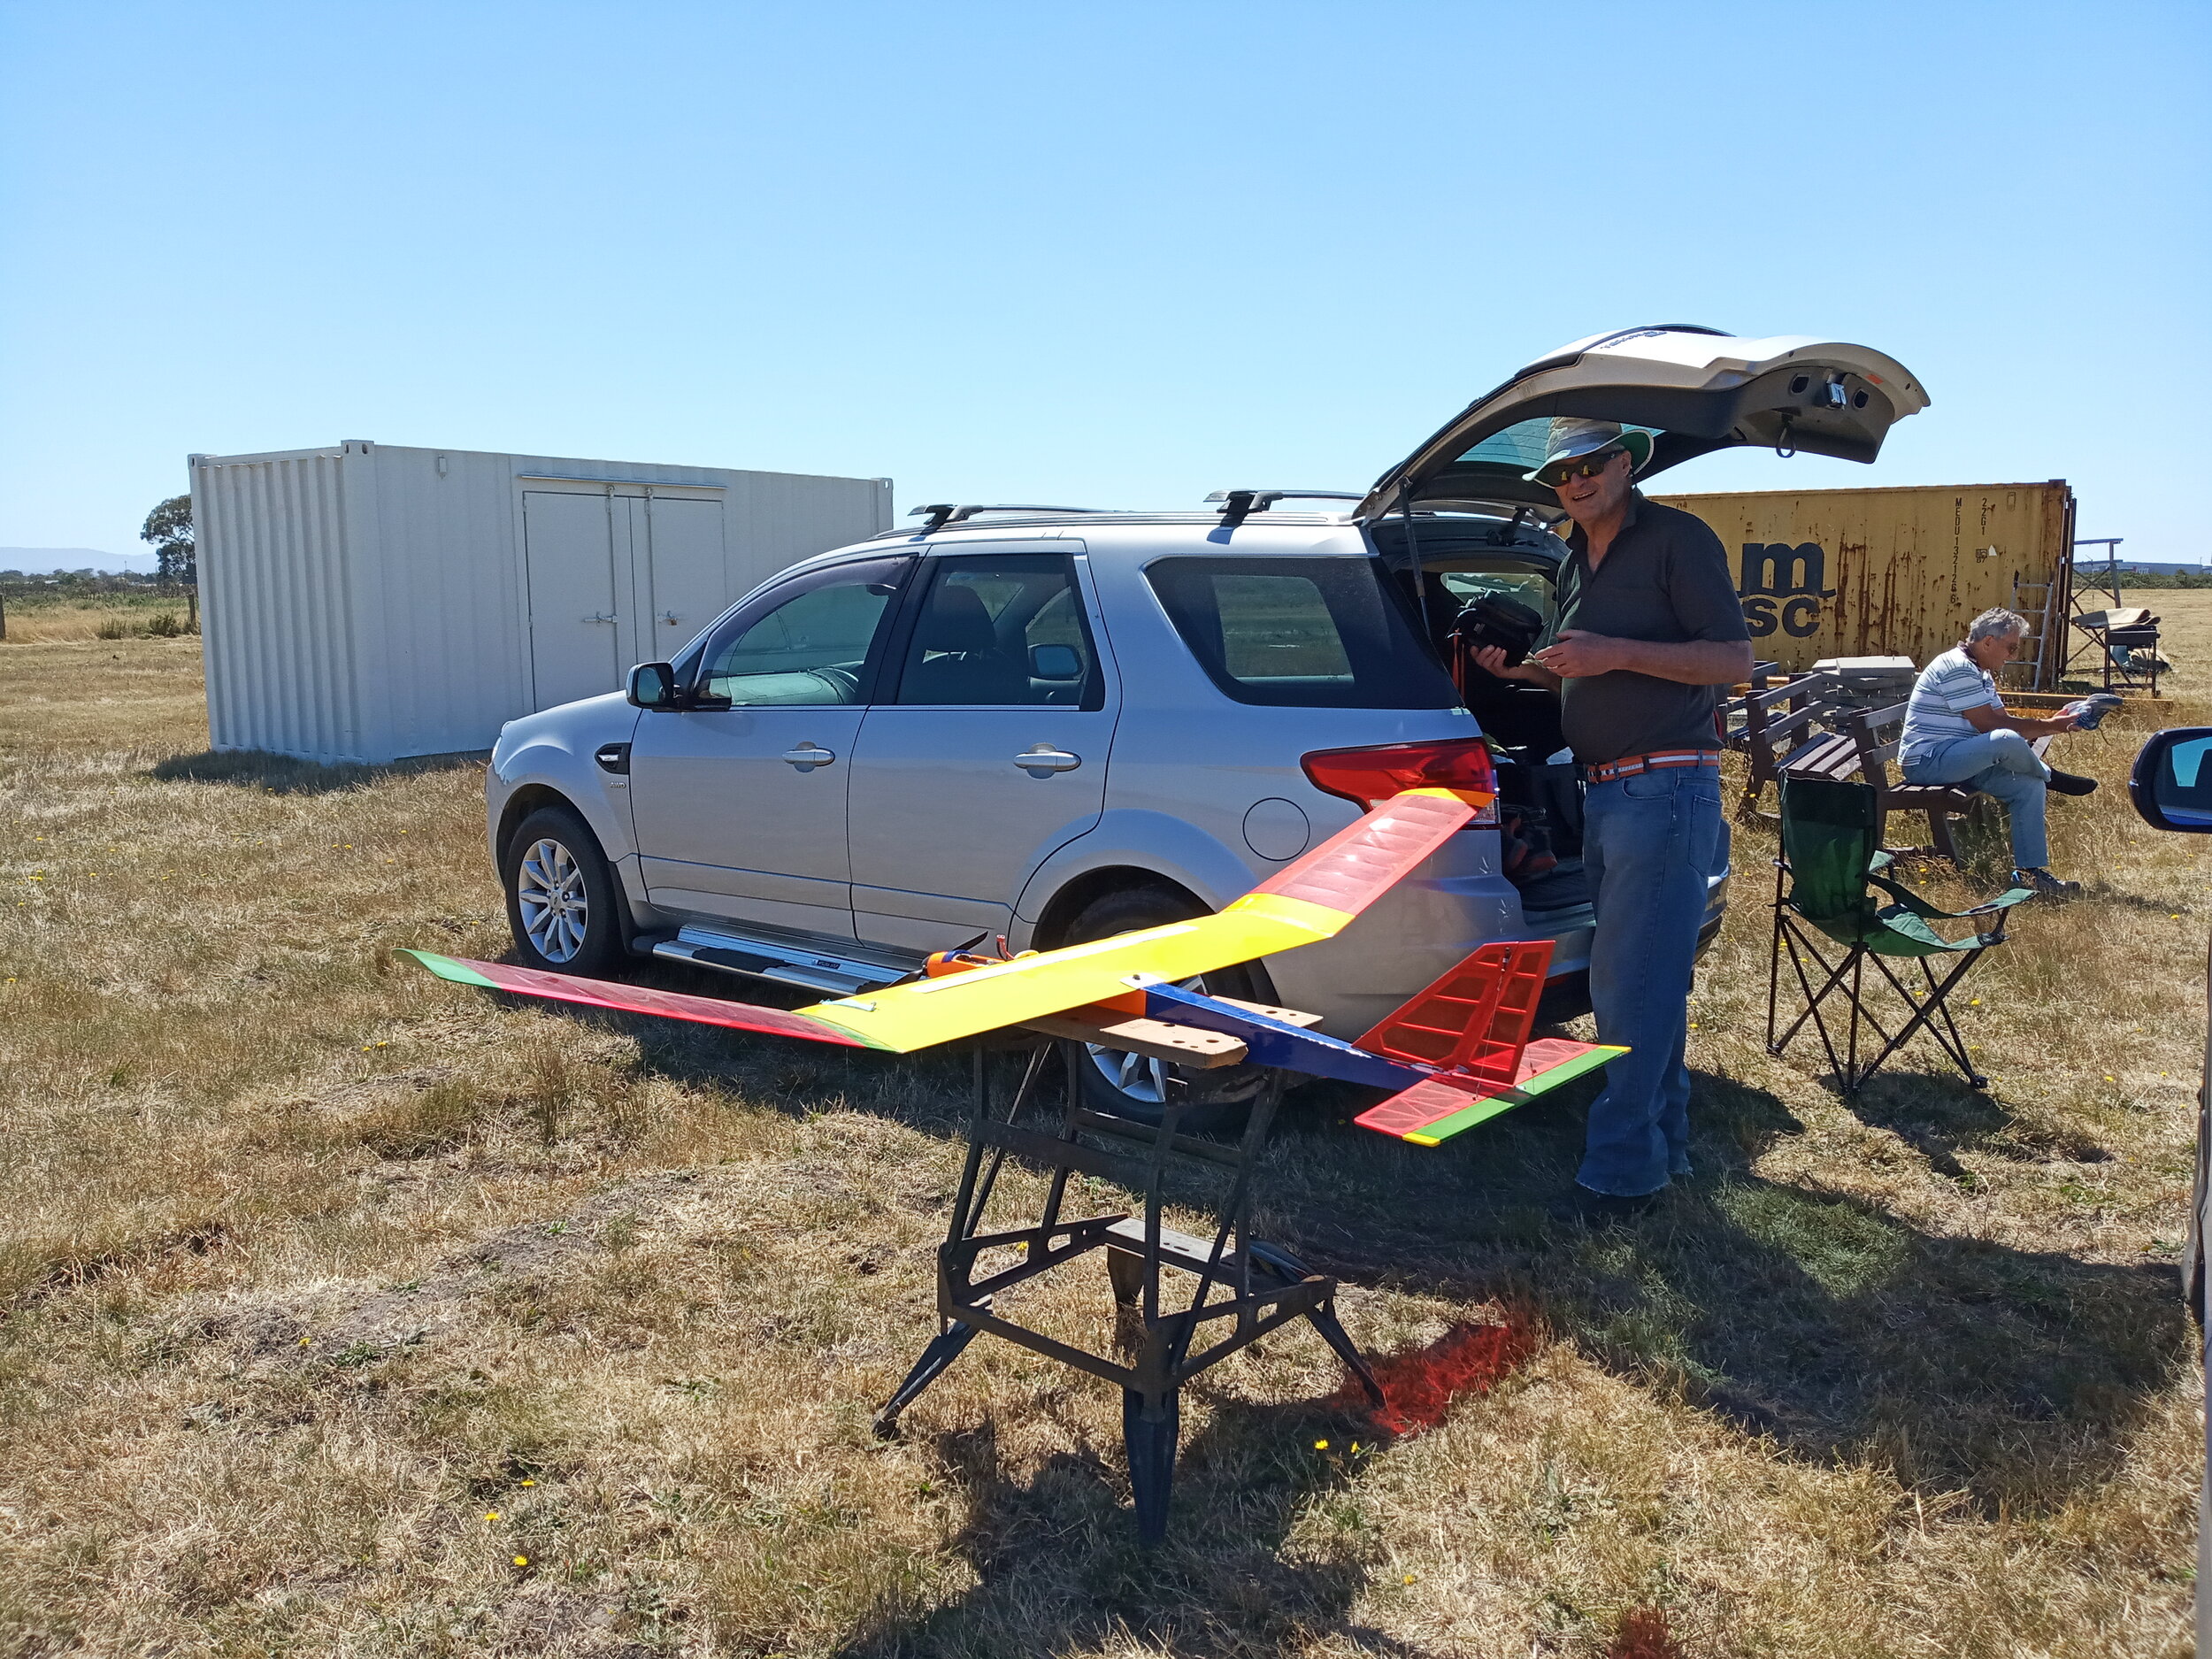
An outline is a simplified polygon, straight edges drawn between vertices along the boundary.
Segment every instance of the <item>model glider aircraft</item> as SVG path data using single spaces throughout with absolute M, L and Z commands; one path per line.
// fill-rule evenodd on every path
M 1393 1090 L 1391 1096 L 1355 1119 L 1363 1126 L 1417 1144 L 1432 1146 L 1627 1051 L 1619 1048 L 1528 1037 L 1552 950 L 1549 941 L 1485 945 L 1353 1043 L 1310 1031 L 1310 1017 L 1184 989 L 1175 982 L 1333 936 L 1463 826 L 1488 797 L 1440 788 L 1415 788 L 1396 795 L 1213 915 L 1004 960 L 940 952 L 918 978 L 792 1011 L 409 950 L 429 971 L 453 982 L 585 1005 L 852 1047 L 904 1052 L 1017 1025 L 1204 1067 L 1248 1061 Z

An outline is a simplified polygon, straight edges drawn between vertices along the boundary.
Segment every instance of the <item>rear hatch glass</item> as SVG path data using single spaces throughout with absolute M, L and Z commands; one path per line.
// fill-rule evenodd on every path
M 1264 706 L 1432 710 L 1460 707 L 1460 696 L 1417 631 L 1414 619 L 1379 560 L 1356 557 L 1179 557 L 1157 561 L 1147 568 L 1146 576 L 1185 644 L 1216 686 L 1236 703 Z

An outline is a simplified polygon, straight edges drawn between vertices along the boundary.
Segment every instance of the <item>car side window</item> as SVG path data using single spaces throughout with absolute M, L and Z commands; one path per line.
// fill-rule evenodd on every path
M 1094 709 L 1102 706 L 1102 683 L 1071 557 L 1048 553 L 939 558 L 927 595 L 905 647 L 895 701 L 904 704 L 993 706 L 1059 705 Z
M 1357 557 L 1171 557 L 1147 566 L 1146 577 L 1194 657 L 1223 694 L 1240 703 L 1264 706 L 1417 709 L 1451 708 L 1459 695 L 1414 627 L 1411 611 L 1386 584 L 1391 579 L 1378 563 Z
M 891 611 L 910 560 L 873 560 L 813 573 L 763 596 L 724 623 L 706 645 L 695 691 L 704 699 L 727 699 L 732 707 L 835 705 L 859 703 L 868 695 L 872 653 Z

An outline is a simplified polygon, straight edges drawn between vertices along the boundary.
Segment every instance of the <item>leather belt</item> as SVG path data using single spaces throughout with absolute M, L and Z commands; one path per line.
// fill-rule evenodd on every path
M 1720 751 L 1702 749 L 1678 749 L 1624 757 L 1610 762 L 1588 764 L 1584 770 L 1588 783 L 1610 781 L 1657 769 L 1684 767 L 1719 768 Z

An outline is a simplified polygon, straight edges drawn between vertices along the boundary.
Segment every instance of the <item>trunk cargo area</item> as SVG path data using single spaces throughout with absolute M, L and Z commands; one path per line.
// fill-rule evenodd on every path
M 1475 666 L 1459 628 L 1469 605 L 1486 596 L 1505 599 L 1539 612 L 1548 626 L 1556 609 L 1553 581 L 1565 547 L 1532 520 L 1423 518 L 1414 527 L 1423 573 L 1419 604 L 1432 643 L 1493 748 L 1499 777 L 1502 852 L 1504 873 L 1520 892 L 1524 911 L 1532 925 L 1548 931 L 1573 923 L 1563 912 L 1586 910 L 1592 898 L 1582 861 L 1582 803 L 1575 767 L 1565 757 L 1557 692 L 1498 678 Z M 1379 551 L 1399 571 L 1408 570 L 1405 521 L 1394 517 L 1370 527 Z

